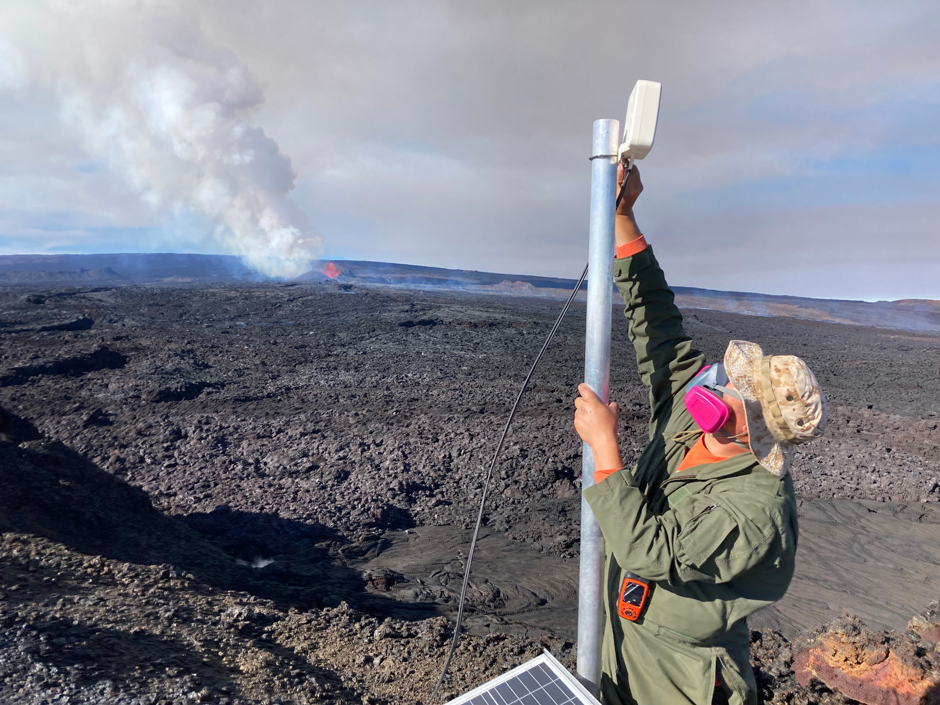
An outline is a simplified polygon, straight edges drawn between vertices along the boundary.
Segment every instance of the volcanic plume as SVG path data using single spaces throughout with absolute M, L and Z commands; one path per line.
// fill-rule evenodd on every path
M 203 32 L 195 4 L 146 2 L 127 4 L 96 0 L 76 4 L 38 0 L 28 3 L 6 3 L 0 11 L 0 92 L 38 91 L 58 100 L 62 122 L 76 133 L 85 151 L 128 183 L 161 219 L 194 211 L 215 220 L 214 240 L 266 275 L 289 278 L 307 271 L 320 250 L 321 239 L 311 233 L 305 215 L 287 198 L 296 178 L 289 158 L 279 150 L 278 144 L 248 119 L 263 104 L 263 94 L 235 53 L 213 44 Z

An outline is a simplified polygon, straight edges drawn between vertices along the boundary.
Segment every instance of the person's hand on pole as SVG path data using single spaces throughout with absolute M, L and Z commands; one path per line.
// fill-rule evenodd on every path
M 575 429 L 583 441 L 591 448 L 596 469 L 617 469 L 623 465 L 617 438 L 619 415 L 619 406 L 614 402 L 605 405 L 588 384 L 582 383 L 578 388 L 580 396 L 574 400 L 576 409 L 574 421 Z
M 635 240 L 642 236 L 635 219 L 633 212 L 633 207 L 643 190 L 643 186 L 637 166 L 634 164 L 629 176 L 624 194 L 615 214 L 615 227 L 616 245 L 619 247 Z M 622 161 L 618 166 L 617 179 L 617 194 L 619 195 L 623 182 L 628 174 Z

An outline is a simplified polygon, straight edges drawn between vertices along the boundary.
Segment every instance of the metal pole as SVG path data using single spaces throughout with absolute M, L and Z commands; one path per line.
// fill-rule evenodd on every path
M 593 122 L 591 208 L 589 242 L 589 273 L 587 303 L 585 353 L 585 381 L 604 402 L 608 402 L 609 386 L 615 206 L 618 138 L 620 125 L 618 120 L 604 119 Z M 603 584 L 603 573 L 605 552 L 603 535 L 587 502 L 582 497 L 577 658 L 577 671 L 579 678 L 594 695 L 598 695 L 601 672 L 601 645 L 603 636 L 605 592 Z M 594 459 L 587 444 L 583 446 L 582 489 L 593 485 Z

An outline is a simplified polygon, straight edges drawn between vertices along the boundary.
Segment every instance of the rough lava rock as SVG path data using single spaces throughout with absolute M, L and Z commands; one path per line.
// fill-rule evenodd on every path
M 927 627 L 918 635 L 871 631 L 855 615 L 846 615 L 813 635 L 802 639 L 794 647 L 793 668 L 797 681 L 804 687 L 814 680 L 820 681 L 830 688 L 866 705 L 940 705 L 940 649 L 935 641 L 924 641 L 924 635 L 932 636 L 938 623 L 915 620 L 918 626 L 923 623 Z

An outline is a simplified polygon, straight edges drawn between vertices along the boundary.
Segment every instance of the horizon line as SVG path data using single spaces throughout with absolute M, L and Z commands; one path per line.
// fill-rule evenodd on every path
M 246 267 L 255 271 L 259 277 L 269 281 L 292 281 L 292 279 L 280 279 L 262 274 L 246 263 L 243 256 L 225 253 L 185 252 L 164 251 L 166 252 L 96 252 L 16 253 L 0 254 L 0 259 L 18 257 L 48 257 L 71 256 L 92 257 L 99 256 L 145 256 L 178 255 L 198 257 L 219 257 L 235 259 L 243 263 Z M 792 294 L 776 294 L 754 291 L 741 291 L 679 285 L 671 285 L 670 288 L 720 293 L 809 300 L 854 303 L 886 304 L 915 303 L 940 304 L 940 299 L 908 297 L 896 299 L 860 299 L 815 297 Z M 528 277 L 574 283 L 577 279 L 555 276 L 457 268 L 401 262 L 392 262 L 380 260 L 333 258 L 320 257 L 310 261 L 315 262 L 356 262 L 404 266 L 458 272 L 474 272 L 482 274 Z M 302 276 L 316 270 L 312 269 L 298 276 Z

